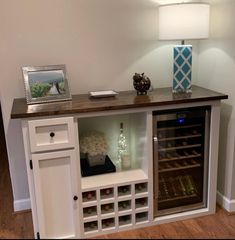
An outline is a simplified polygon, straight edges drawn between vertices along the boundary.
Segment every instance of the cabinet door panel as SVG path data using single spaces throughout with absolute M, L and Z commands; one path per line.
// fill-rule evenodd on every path
M 37 205 L 40 234 L 42 238 L 72 238 L 77 236 L 76 229 L 78 225 L 77 224 L 78 203 L 73 200 L 74 195 L 77 195 L 76 180 L 75 151 L 66 151 L 54 153 L 36 154 L 32 155 L 33 163 L 33 170 L 35 182 L 35 190 Z

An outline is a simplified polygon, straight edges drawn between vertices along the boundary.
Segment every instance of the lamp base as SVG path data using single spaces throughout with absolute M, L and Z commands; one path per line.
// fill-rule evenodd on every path
M 179 45 L 174 47 L 174 70 L 173 87 L 172 92 L 175 93 L 182 93 L 180 92 L 187 93 L 191 93 L 192 91 L 192 45 Z

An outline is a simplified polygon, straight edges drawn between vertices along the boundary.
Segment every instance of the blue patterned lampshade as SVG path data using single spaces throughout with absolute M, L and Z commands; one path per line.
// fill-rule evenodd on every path
M 184 40 L 195 39 L 205 39 L 209 37 L 209 30 L 210 8 L 209 4 L 203 3 L 180 3 L 182 4 L 161 5 L 159 8 L 159 40 L 181 40 L 183 44 L 174 47 L 173 85 L 173 92 L 192 92 L 192 45 L 184 45 Z

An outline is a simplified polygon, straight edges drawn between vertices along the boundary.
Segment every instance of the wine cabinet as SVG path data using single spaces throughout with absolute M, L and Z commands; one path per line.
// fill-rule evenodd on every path
M 201 108 L 195 108 L 165 111 L 160 111 L 154 112 L 153 122 L 154 158 L 154 170 L 153 174 L 154 178 L 154 213 L 156 217 L 206 207 L 207 203 L 207 191 L 208 169 L 208 149 L 210 113 L 210 107 L 203 107 Z
M 121 92 L 115 98 L 104 98 L 94 99 L 85 94 L 74 96 L 71 102 L 39 105 L 41 107 L 27 106 L 25 99 L 15 99 L 11 115 L 13 119 L 22 119 L 22 129 L 33 222 L 35 238 L 48 239 L 78 239 L 91 238 L 106 234 L 151 226 L 213 214 L 216 210 L 217 177 L 220 113 L 220 102 L 229 96 L 193 85 L 193 94 L 172 94 L 172 88 L 155 89 L 149 92 L 147 96 L 137 96 L 134 91 Z M 82 138 L 92 131 L 104 133 L 108 147 L 106 155 L 115 166 L 116 171 L 104 171 L 102 164 L 95 167 L 95 171 L 85 173 L 84 169 L 85 157 L 82 151 Z M 121 133 L 125 134 L 126 143 L 124 148 L 119 147 Z M 120 150 L 126 150 L 125 155 L 119 159 Z

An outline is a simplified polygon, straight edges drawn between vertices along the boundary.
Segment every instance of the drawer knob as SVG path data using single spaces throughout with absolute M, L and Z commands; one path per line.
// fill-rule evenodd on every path
M 50 136 L 52 139 L 55 135 L 55 133 L 53 132 L 52 133 L 51 131 Z
M 79 197 L 75 196 L 73 197 L 74 201 L 77 201 L 79 199 L 77 198 Z

